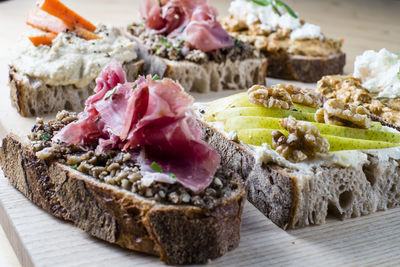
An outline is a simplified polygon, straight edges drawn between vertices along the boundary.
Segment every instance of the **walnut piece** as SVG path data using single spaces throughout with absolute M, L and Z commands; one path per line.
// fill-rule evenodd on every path
M 371 120 L 369 116 L 369 111 L 364 107 L 351 104 L 345 104 L 342 100 L 338 99 L 330 99 L 324 103 L 324 106 L 315 113 L 315 119 L 317 122 L 336 125 L 357 128 L 363 128 L 365 129 L 371 127 Z
M 278 108 L 287 110 L 293 108 L 293 103 L 289 94 L 285 89 L 277 87 L 267 88 L 261 85 L 253 85 L 248 91 L 248 97 L 250 102 L 256 105 L 261 105 L 268 108 Z
M 368 91 L 364 88 L 363 88 L 361 80 L 357 78 L 350 76 L 333 75 L 329 76 L 325 76 L 317 83 L 317 87 L 316 92 L 324 96 L 329 99 L 335 98 L 341 100 L 345 103 L 354 103 L 359 104 L 370 103 L 371 99 L 372 99 Z
M 282 88 L 286 90 L 289 94 L 290 95 L 293 102 L 294 103 L 295 103 L 312 107 L 321 107 L 322 105 L 322 101 L 318 94 L 312 90 L 310 89 L 305 89 L 289 84 L 279 84 L 272 87 L 278 88 Z
M 314 156 L 316 152 L 323 153 L 327 153 L 329 149 L 329 142 L 321 136 L 319 130 L 312 124 L 308 122 L 297 121 L 296 119 L 291 116 L 289 118 L 281 119 L 279 124 L 290 133 L 287 138 L 284 134 L 277 130 L 272 132 L 272 147 L 275 148 L 278 153 L 291 162 L 299 162 Z
M 295 103 L 313 107 L 322 107 L 322 101 L 316 92 L 311 91 L 313 90 L 304 89 L 291 85 L 283 84 L 279 84 L 268 88 L 264 86 L 260 85 L 256 85 L 252 87 L 248 90 L 248 95 L 250 102 L 257 105 L 261 105 L 265 107 L 270 108 L 293 109 L 293 103 Z

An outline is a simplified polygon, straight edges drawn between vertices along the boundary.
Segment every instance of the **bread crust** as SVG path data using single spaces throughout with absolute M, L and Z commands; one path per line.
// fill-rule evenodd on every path
M 0 152 L 0 162 L 4 173 L 11 183 L 15 187 L 34 203 L 49 213 L 61 219 L 71 222 L 91 235 L 122 247 L 159 256 L 164 261 L 168 264 L 179 264 L 204 263 L 208 260 L 219 257 L 238 246 L 240 237 L 241 216 L 245 199 L 245 191 L 240 183 L 237 191 L 215 207 L 209 210 L 187 205 L 168 205 L 155 202 L 118 187 L 107 184 L 74 170 L 68 166 L 58 163 L 52 163 L 48 165 L 45 161 L 38 159 L 28 145 L 15 135 L 11 134 L 4 139 Z
M 321 79 L 323 76 L 337 74 L 342 74 L 346 59 L 345 53 L 340 53 L 324 57 L 303 56 L 299 55 L 293 55 L 282 53 L 270 53 L 267 55 L 268 59 L 268 77 L 271 77 L 288 80 L 295 80 L 308 83 L 314 83 Z
M 147 47 L 141 43 L 140 39 L 134 36 L 129 33 L 125 32 L 125 35 L 136 42 L 135 51 L 140 59 L 144 60 L 144 72 L 147 74 L 156 74 L 162 77 L 167 77 L 179 81 L 184 88 L 190 92 L 195 92 L 206 93 L 212 91 L 218 91 L 230 89 L 233 90 L 248 88 L 255 84 L 265 84 L 265 79 L 267 72 L 268 60 L 265 58 L 251 58 L 243 60 L 237 60 L 233 61 L 228 59 L 224 62 L 219 63 L 211 61 L 204 63 L 196 63 L 184 60 L 180 61 L 174 61 L 150 54 Z
M 223 134 L 206 122 L 200 120 L 204 138 L 221 156 L 222 164 L 224 169 L 230 169 L 241 174 L 246 185 L 247 195 L 249 201 L 275 224 L 284 229 L 290 229 L 303 227 L 309 225 L 325 223 L 328 214 L 341 219 L 353 218 L 394 207 L 400 206 L 400 158 L 385 158 L 372 153 L 366 155 L 367 159 L 358 167 L 343 167 L 334 164 L 317 166 L 312 169 L 312 173 L 286 168 L 273 163 L 256 163 L 254 151 L 239 143 L 228 140 Z
M 9 79 L 10 95 L 12 104 L 17 110 L 20 115 L 24 117 L 40 116 L 61 110 L 79 111 L 83 110 L 86 99 L 92 94 L 96 84 L 94 79 L 89 85 L 78 89 L 75 85 L 53 86 L 48 85 L 42 80 L 19 72 L 14 66 L 10 65 L 9 68 Z M 138 75 L 141 74 L 144 63 L 142 60 L 136 60 L 123 64 L 123 67 L 127 75 L 127 80 L 135 80 Z

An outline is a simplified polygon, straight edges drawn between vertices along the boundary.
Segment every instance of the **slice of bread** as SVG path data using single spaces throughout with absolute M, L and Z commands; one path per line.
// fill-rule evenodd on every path
M 332 215 L 344 219 L 356 217 L 395 207 L 400 205 L 400 154 L 396 159 L 389 157 L 379 157 L 374 153 L 367 154 L 367 161 L 363 164 L 362 168 L 346 167 L 330 164 L 326 167 L 316 167 L 311 175 L 307 174 L 272 163 L 265 164 L 257 163 L 255 149 L 227 139 L 225 135 L 207 122 L 201 121 L 204 138 L 221 154 L 223 168 L 238 173 L 244 178 L 249 201 L 266 216 L 283 229 L 290 229 L 302 227 L 309 225 L 325 223 L 327 216 Z
M 95 79 L 88 85 L 82 88 L 78 88 L 74 85 L 56 86 L 51 86 L 46 84 L 41 79 L 29 76 L 16 70 L 13 66 L 9 66 L 9 83 L 12 105 L 17 109 L 18 113 L 25 117 L 39 116 L 65 109 L 72 111 L 79 111 L 83 110 L 86 99 L 93 94 L 93 90 L 95 86 Z M 140 73 L 142 73 L 142 69 L 144 62 L 135 60 L 124 64 L 123 65 L 128 80 L 135 80 Z
M 132 39 L 136 41 L 135 50 L 139 58 L 144 59 L 144 72 L 147 74 L 156 74 L 162 77 L 167 77 L 180 82 L 180 83 L 187 91 L 205 93 L 212 91 L 218 91 L 230 89 L 236 90 L 246 88 L 255 84 L 265 84 L 265 79 L 267 72 L 267 59 L 263 58 L 251 58 L 243 60 L 238 59 L 233 61 L 229 59 L 223 62 L 219 62 L 209 61 L 205 63 L 196 63 L 184 60 L 180 61 L 174 61 L 151 54 L 146 46 L 141 43 L 139 39 L 128 33 L 125 33 Z
M 195 206 L 190 204 L 180 205 L 155 201 L 126 190 L 119 186 L 108 184 L 74 169 L 70 166 L 55 162 L 47 163 L 36 156 L 28 142 L 10 133 L 4 140 L 0 152 L 0 162 L 4 173 L 11 183 L 15 187 L 34 203 L 49 213 L 61 219 L 71 222 L 91 235 L 111 243 L 117 244 L 122 247 L 159 256 L 168 264 L 180 264 L 203 263 L 218 257 L 239 246 L 241 217 L 245 197 L 245 193 L 239 176 L 229 171 L 217 172 L 218 178 L 238 181 L 237 186 L 229 194 L 225 194 L 215 205 L 206 207 Z
M 308 83 L 314 83 L 321 79 L 323 76 L 335 74 L 342 74 L 344 66 L 346 61 L 346 57 L 344 53 L 335 54 L 324 57 L 318 57 L 286 54 L 282 53 L 268 53 L 268 69 L 267 73 L 268 77 L 278 78 L 288 80 L 295 80 Z

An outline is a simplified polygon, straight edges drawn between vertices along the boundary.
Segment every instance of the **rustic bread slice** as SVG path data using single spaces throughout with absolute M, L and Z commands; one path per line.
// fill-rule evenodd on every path
M 88 85 L 82 88 L 78 88 L 74 85 L 56 86 L 51 86 L 44 83 L 41 79 L 29 76 L 16 70 L 13 66 L 9 66 L 9 82 L 12 104 L 22 116 L 27 117 L 34 116 L 38 116 L 65 109 L 72 111 L 79 111 L 83 110 L 85 101 L 93 92 L 95 85 L 95 81 L 94 80 Z M 142 73 L 142 69 L 144 62 L 140 60 L 136 62 L 136 60 L 123 64 L 123 67 L 126 72 L 128 80 L 135 80 L 140 73 Z
M 0 162 L 5 175 L 15 187 L 34 203 L 54 216 L 71 222 L 91 235 L 111 243 L 117 244 L 125 248 L 160 256 L 162 260 L 169 264 L 205 263 L 207 260 L 219 257 L 238 246 L 242 211 L 245 197 L 244 189 L 239 182 L 238 187 L 214 207 L 208 209 L 189 205 L 182 205 L 164 204 L 148 199 L 117 186 L 107 184 L 75 170 L 69 166 L 55 162 L 51 163 L 38 159 L 27 142 L 10 133 L 4 140 L 0 152 Z M 226 174 L 232 179 L 241 180 L 236 174 Z
M 267 59 L 263 58 L 251 58 L 243 60 L 238 59 L 233 61 L 229 59 L 223 62 L 219 62 L 209 61 L 205 63 L 196 63 L 188 61 L 174 61 L 151 54 L 146 46 L 141 43 L 140 39 L 126 33 L 132 39 L 136 41 L 135 50 L 139 58 L 144 60 L 144 72 L 147 74 L 156 74 L 162 77 L 167 77 L 179 81 L 185 90 L 192 92 L 206 93 L 212 91 L 218 91 L 230 89 L 240 89 L 247 88 L 254 84 L 265 84 L 265 79 L 267 72 Z
M 342 74 L 344 66 L 346 61 L 346 57 L 344 53 L 340 53 L 323 57 L 318 57 L 286 54 L 282 53 L 268 53 L 268 69 L 267 73 L 268 77 L 278 78 L 288 80 L 295 80 L 308 83 L 314 83 L 321 79 L 323 76 L 335 74 Z
M 373 154 L 368 154 L 368 161 L 364 163 L 360 169 L 351 167 L 340 167 L 336 165 L 315 168 L 312 175 L 308 175 L 296 170 L 283 167 L 273 163 L 263 164 L 257 163 L 255 151 L 249 146 L 228 140 L 224 134 L 206 122 L 202 121 L 203 136 L 221 155 L 223 168 L 231 170 L 238 173 L 244 178 L 249 201 L 266 216 L 283 229 L 292 229 L 308 225 L 325 223 L 327 216 L 332 215 L 344 219 L 356 217 L 398 206 L 400 206 L 400 155 L 395 159 L 388 157 L 380 158 Z

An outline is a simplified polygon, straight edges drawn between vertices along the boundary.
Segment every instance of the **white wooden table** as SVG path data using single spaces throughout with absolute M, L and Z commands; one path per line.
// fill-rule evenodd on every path
M 345 222 L 331 221 L 326 225 L 308 228 L 287 233 L 282 231 L 265 219 L 253 208 L 247 205 L 243 222 L 242 243 L 238 249 L 214 264 L 234 264 L 233 259 L 245 259 L 248 264 L 303 265 L 315 265 L 319 262 L 328 265 L 342 264 L 346 265 L 357 264 L 400 264 L 400 211 L 397 209 Z M 310 22 L 320 25 L 328 36 L 341 37 L 345 39 L 344 50 L 347 54 L 346 72 L 351 73 L 355 56 L 367 49 L 379 49 L 384 47 L 394 52 L 400 52 L 400 1 L 390 0 L 376 1 L 372 0 L 332 1 L 304 0 L 286 0 L 291 6 Z M 46 241 L 36 239 L 38 232 L 43 231 L 40 223 L 47 226 L 55 224 L 60 231 L 59 235 L 53 231 L 48 236 L 71 242 L 80 242 L 106 253 L 116 253 L 109 261 L 105 260 L 103 264 L 114 263 L 115 255 L 122 256 L 124 265 L 133 264 L 133 254 L 87 237 L 84 233 L 68 224 L 61 223 L 35 207 L 20 194 L 11 188 L 3 177 L 0 178 L 0 220 L 6 227 L 6 233 L 11 240 L 23 265 L 29 265 L 27 258 L 32 257 L 37 265 L 62 264 L 54 257 L 62 257 L 63 253 L 51 253 L 52 243 L 46 245 Z M 10 130 L 21 134 L 29 130 L 33 119 L 20 118 L 10 106 L 7 85 L 7 66 L 9 50 L 17 41 L 20 35 L 26 28 L 24 21 L 27 10 L 35 5 L 33 0 L 13 0 L 0 3 L 0 139 Z M 117 25 L 126 25 L 137 17 L 138 0 L 98 0 L 94 1 L 64 0 L 65 3 L 95 23 L 100 22 Z M 21 266 L 3 231 L 0 228 L 0 266 Z M 229 4 L 229 0 L 210 0 L 218 8 L 221 15 L 226 14 L 226 9 Z M 28 246 L 18 248 L 16 238 L 26 241 Z M 88 262 L 81 261 L 73 264 L 87 266 Z M 50 255 L 42 256 L 45 249 L 50 249 Z M 146 257 L 140 256 L 142 263 L 149 263 Z M 158 259 L 151 259 L 150 263 L 159 264 Z M 91 264 L 99 264 L 102 262 L 94 260 Z M 69 251 L 79 253 L 79 249 Z M 325 257 L 325 262 L 317 260 Z M 29 249 L 31 254 L 27 253 L 24 249 Z M 38 219 L 31 223 L 31 218 Z M 21 213 L 29 215 L 25 217 Z

